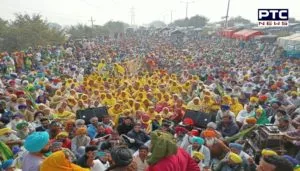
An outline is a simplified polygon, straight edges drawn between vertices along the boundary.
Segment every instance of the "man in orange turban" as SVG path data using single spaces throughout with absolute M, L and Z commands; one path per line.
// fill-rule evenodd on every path
M 81 128 L 77 128 L 76 132 L 76 136 L 72 139 L 72 144 L 71 149 L 77 157 L 81 156 L 81 155 L 80 151 L 84 150 L 85 146 L 88 146 L 89 145 L 91 140 L 90 137 L 87 136 L 87 131 L 86 127 L 79 127 Z
M 255 125 L 257 121 L 256 118 L 252 117 L 250 117 L 246 119 L 246 123 L 249 124 L 253 125 L 254 123 Z
M 215 138 L 217 134 L 216 133 L 215 131 L 211 130 L 205 130 L 205 132 L 204 130 L 202 134 L 204 138 Z
M 205 138 L 205 144 L 209 149 L 211 153 L 211 159 L 214 159 L 221 160 L 224 155 L 228 152 L 231 150 L 222 142 L 222 141 L 217 138 L 217 135 L 215 131 L 211 130 L 206 130 L 202 132 L 202 136 Z

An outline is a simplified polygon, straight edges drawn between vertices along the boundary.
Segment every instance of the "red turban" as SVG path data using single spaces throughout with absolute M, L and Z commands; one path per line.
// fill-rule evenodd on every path
M 175 129 L 176 134 L 181 133 L 187 132 L 187 129 L 183 128 L 185 127 L 177 126 Z
M 194 129 L 191 131 L 190 130 L 190 134 L 194 136 L 199 136 L 199 131 Z
M 22 91 L 16 91 L 16 93 L 14 93 L 18 96 L 16 97 L 19 97 L 24 95 L 24 92 Z
M 183 121 L 184 126 L 185 125 L 188 125 L 193 126 L 194 125 L 194 121 L 190 118 L 185 118 Z
M 113 132 L 114 131 L 110 128 L 105 128 L 105 133 L 108 134 L 112 134 Z
M 268 97 L 269 96 L 264 95 L 260 95 L 262 96 L 259 96 L 259 100 L 264 102 L 267 101 Z

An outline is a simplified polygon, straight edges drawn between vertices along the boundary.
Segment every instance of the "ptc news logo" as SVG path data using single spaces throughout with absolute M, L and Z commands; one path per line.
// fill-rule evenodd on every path
M 289 13 L 288 9 L 258 9 L 258 26 L 263 27 L 285 27 L 289 25 L 289 21 L 288 23 L 289 17 Z

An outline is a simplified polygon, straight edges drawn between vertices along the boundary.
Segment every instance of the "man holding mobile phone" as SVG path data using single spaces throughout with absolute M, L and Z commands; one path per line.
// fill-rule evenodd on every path
M 97 146 L 87 146 L 85 149 L 85 155 L 84 155 L 76 161 L 76 164 L 84 168 L 89 168 L 93 166 L 93 161 L 96 157 L 97 151 Z

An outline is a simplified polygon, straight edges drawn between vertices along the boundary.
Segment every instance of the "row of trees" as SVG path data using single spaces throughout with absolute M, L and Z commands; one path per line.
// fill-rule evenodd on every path
M 125 23 L 117 21 L 109 21 L 102 26 L 98 25 L 93 26 L 93 28 L 89 26 L 80 24 L 66 28 L 65 29 L 66 33 L 71 34 L 74 39 L 86 37 L 87 38 L 98 36 L 108 35 L 112 35 L 115 33 L 119 33 L 124 32 L 124 31 L 129 25 Z
M 50 23 L 46 20 L 43 19 L 41 15 L 33 15 L 31 16 L 27 14 L 23 15 L 17 13 L 14 21 L 8 21 L 0 18 L 0 51 L 8 51 L 10 52 L 26 48 L 30 47 L 28 46 L 36 47 L 40 45 L 43 46 L 55 44 L 62 44 L 65 40 L 65 34 L 71 34 L 73 39 L 82 38 L 84 37 L 89 38 L 101 35 L 108 35 L 123 32 L 129 25 L 122 22 L 118 22 L 110 21 L 102 26 L 96 24 L 93 28 L 89 26 L 80 24 L 73 26 L 63 28 L 58 24 L 54 23 Z
M 64 34 L 63 30 L 56 29 L 52 27 L 49 27 L 49 23 L 42 19 L 41 15 L 35 15 L 31 16 L 27 15 L 21 15 L 17 14 L 14 21 L 9 22 L 0 18 L 0 51 L 8 50 L 6 51 L 12 51 L 19 50 L 31 46 L 35 47 L 39 45 L 44 45 L 58 43 L 62 43 L 64 40 Z
M 88 38 L 105 35 L 112 35 L 115 33 L 125 32 L 124 31 L 129 25 L 125 23 L 117 21 L 110 21 L 106 23 L 102 26 L 98 25 L 93 26 L 93 27 L 81 24 L 64 28 L 63 28 L 58 24 L 54 23 L 50 23 L 42 18 L 43 17 L 39 15 L 35 15 L 29 16 L 28 14 L 22 15 L 17 13 L 15 20 L 11 21 L 7 21 L 0 18 L 0 51 L 13 51 L 23 49 L 29 47 L 29 46 L 36 47 L 40 45 L 44 46 L 50 44 L 59 44 L 65 42 L 65 34 L 70 34 L 73 39 L 84 38 L 82 37 Z M 197 15 L 190 18 L 176 20 L 168 26 L 190 27 L 188 26 L 198 27 L 202 27 L 206 25 L 209 20 L 207 17 Z M 237 23 L 244 24 L 251 24 L 250 20 L 245 19 L 239 16 L 228 19 L 228 25 L 229 27 L 233 26 Z M 149 26 L 154 27 L 158 27 L 162 28 L 168 25 L 161 21 L 154 21 L 149 24 Z M 290 22 L 297 22 L 294 18 L 290 18 Z M 225 21 L 217 22 L 223 25 Z
M 172 26 L 187 27 L 191 26 L 196 27 L 203 27 L 208 23 L 209 19 L 204 16 L 194 15 L 196 16 L 194 16 L 190 18 L 180 19 L 176 20 L 172 23 L 169 25 Z

